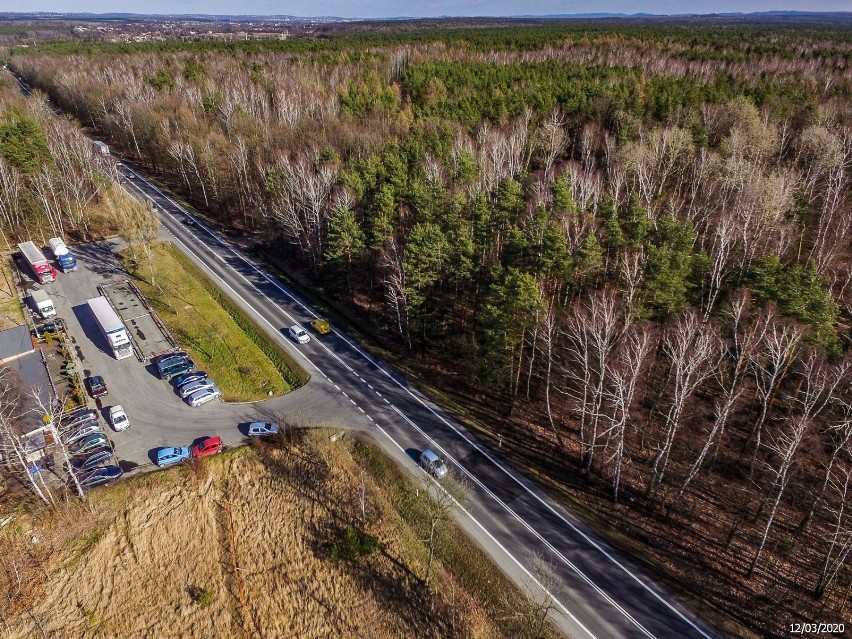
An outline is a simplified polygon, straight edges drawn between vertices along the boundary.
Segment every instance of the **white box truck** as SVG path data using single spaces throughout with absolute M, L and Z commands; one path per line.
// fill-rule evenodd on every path
M 122 321 L 110 304 L 106 297 L 102 296 L 97 298 L 89 299 L 88 304 L 103 334 L 110 346 L 116 359 L 122 359 L 133 355 L 133 347 L 128 333 Z
M 35 290 L 30 295 L 33 305 L 41 317 L 45 319 L 56 315 L 57 312 L 52 301 L 44 290 Z

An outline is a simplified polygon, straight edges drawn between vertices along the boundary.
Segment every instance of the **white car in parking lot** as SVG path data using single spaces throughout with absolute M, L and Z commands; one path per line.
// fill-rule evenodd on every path
M 296 324 L 288 328 L 288 333 L 291 339 L 296 342 L 300 344 L 304 344 L 310 342 L 310 336 L 300 325 Z
M 199 391 L 210 388 L 212 388 L 216 385 L 209 378 L 208 379 L 200 380 L 180 387 L 178 392 L 181 398 L 186 398 Z
M 109 419 L 115 431 L 122 431 L 128 429 L 130 425 L 130 423 L 124 410 L 121 405 L 117 405 L 110 408 Z
M 196 407 L 218 398 L 222 394 L 219 388 L 215 386 L 211 386 L 200 390 L 189 396 L 187 400 L 190 406 Z

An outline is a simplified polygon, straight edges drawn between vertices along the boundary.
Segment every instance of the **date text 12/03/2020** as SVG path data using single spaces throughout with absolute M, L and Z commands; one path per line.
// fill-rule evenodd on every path
M 845 632 L 845 623 L 793 623 L 788 626 L 790 634 L 822 634 L 839 635 Z

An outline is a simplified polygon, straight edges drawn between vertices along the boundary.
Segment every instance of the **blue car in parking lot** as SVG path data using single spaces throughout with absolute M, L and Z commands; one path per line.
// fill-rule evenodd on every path
M 163 467 L 178 463 L 187 460 L 190 456 L 190 452 L 189 448 L 184 447 L 176 448 L 163 448 L 157 451 L 156 456 L 156 463 L 159 467 Z
M 187 384 L 207 379 L 208 375 L 205 371 L 193 371 L 191 372 L 180 375 L 173 380 L 176 387 L 181 387 Z
M 119 466 L 109 466 L 94 469 L 79 478 L 80 486 L 84 488 L 90 488 L 110 482 L 120 478 L 123 474 L 123 469 Z

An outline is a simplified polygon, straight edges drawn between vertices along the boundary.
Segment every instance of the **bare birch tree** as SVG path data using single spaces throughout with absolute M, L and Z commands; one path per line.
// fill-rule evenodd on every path
M 647 490 L 649 496 L 655 495 L 661 484 L 665 475 L 672 447 L 682 423 L 682 418 L 687 402 L 698 388 L 712 373 L 718 365 L 722 355 L 721 343 L 715 330 L 709 325 L 704 325 L 694 310 L 688 310 L 681 315 L 663 337 L 663 352 L 670 364 L 671 391 L 669 401 L 669 408 L 664 417 L 664 432 L 662 440 L 655 446 L 656 453 Z
M 609 424 L 602 434 L 607 440 L 606 449 L 612 447 L 613 451 L 607 461 L 613 464 L 611 485 L 613 502 L 618 503 L 624 454 L 626 429 L 629 422 L 638 384 L 649 353 L 653 347 L 650 333 L 646 327 L 634 325 L 628 330 L 620 342 L 616 355 L 606 369 L 607 379 L 606 403 L 609 408 L 608 420 Z
M 607 369 L 618 338 L 623 330 L 622 318 L 614 289 L 607 288 L 590 295 L 587 301 L 579 301 L 572 305 L 571 312 L 562 332 L 564 342 L 561 348 L 563 361 L 563 372 L 566 383 L 560 388 L 569 398 L 579 424 L 579 441 L 581 449 L 581 467 L 587 471 L 592 469 L 601 431 L 602 406 L 604 399 Z
M 760 407 L 760 412 L 752 431 L 755 442 L 749 476 L 751 481 L 754 475 L 755 466 L 762 442 L 763 431 L 776 394 L 797 354 L 804 333 L 798 325 L 781 320 L 771 307 L 767 312 L 766 320 L 768 329 L 763 335 L 759 347 L 755 349 L 751 357 L 750 366 L 756 385 L 756 392 Z
M 728 315 L 732 322 L 732 339 L 713 375 L 721 392 L 715 404 L 714 421 L 699 453 L 690 466 L 676 496 L 669 505 L 668 516 L 674 511 L 690 484 L 699 473 L 709 453 L 723 435 L 735 406 L 745 390 L 744 383 L 754 351 L 768 327 L 763 316 L 750 320 L 746 316 L 750 304 L 750 296 L 745 292 L 739 292 L 733 300 Z

